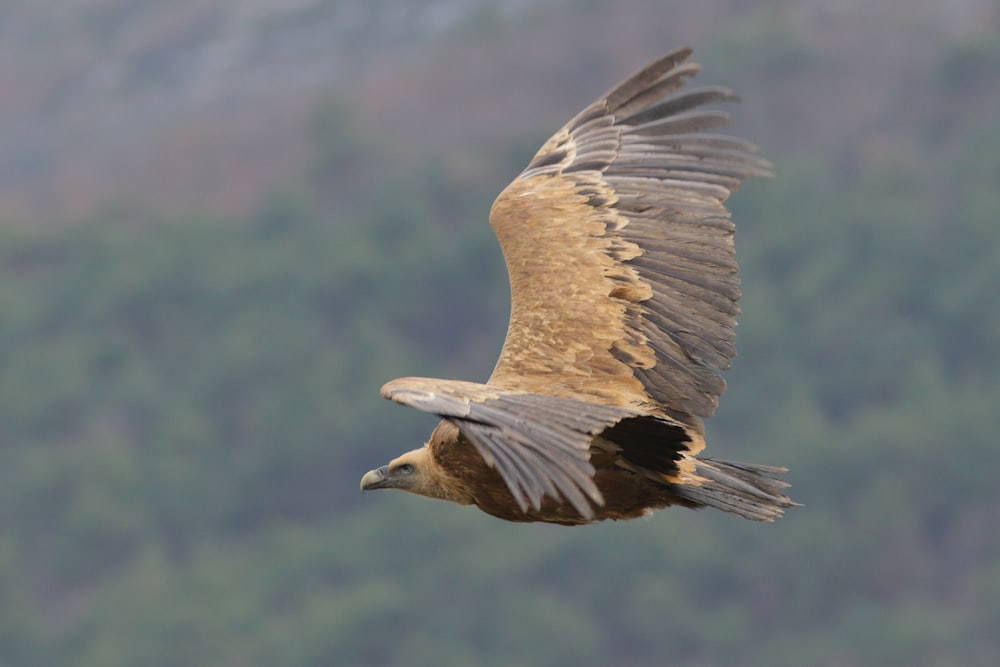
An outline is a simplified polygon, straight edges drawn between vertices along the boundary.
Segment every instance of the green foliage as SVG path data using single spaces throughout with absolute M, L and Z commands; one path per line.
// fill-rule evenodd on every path
M 1000 75 L 1000 47 L 994 34 L 987 33 L 950 45 L 945 51 L 939 65 L 938 77 L 945 89 L 950 93 L 960 92 L 965 89 L 982 85 L 985 80 L 991 80 L 995 82 Z
M 760 10 L 744 21 L 734 22 L 732 27 L 709 48 L 699 49 L 699 58 L 713 78 L 731 81 L 746 81 L 751 75 L 765 80 L 796 74 L 823 63 L 821 51 L 800 36 L 800 32 L 791 27 L 787 7 Z
M 331 92 L 321 101 L 312 115 L 309 132 L 313 147 L 311 171 L 315 178 L 340 184 L 343 189 L 346 185 L 345 180 L 353 178 L 375 147 L 366 137 L 348 102 Z
M 440 158 L 413 170 L 383 164 L 383 151 L 336 100 L 317 114 L 315 166 L 309 187 L 279 193 L 249 220 L 188 219 L 153 225 L 110 216 L 56 232 L 4 229 L 0 239 L 0 665 L 162 666 L 173 665 L 692 665 L 993 664 L 1000 661 L 994 620 L 1000 615 L 1000 494 L 996 487 L 1000 355 L 1000 225 L 1000 124 L 990 117 L 928 145 L 868 157 L 845 175 L 806 155 L 775 156 L 780 177 L 751 184 L 734 199 L 745 293 L 738 358 L 721 410 L 709 424 L 710 453 L 719 457 L 790 465 L 794 497 L 805 504 L 774 525 L 750 524 L 718 513 L 664 512 L 647 521 L 573 529 L 503 524 L 473 510 L 391 493 L 359 498 L 358 476 L 425 438 L 431 419 L 380 401 L 375 389 L 387 379 L 408 373 L 482 379 L 500 345 L 508 308 L 503 269 L 485 218 L 496 184 L 471 184 L 461 168 Z

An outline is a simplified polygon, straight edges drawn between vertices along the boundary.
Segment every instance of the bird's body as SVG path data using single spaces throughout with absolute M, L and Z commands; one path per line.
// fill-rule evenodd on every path
M 573 505 L 561 502 L 547 496 L 542 498 L 540 507 L 523 510 L 515 503 L 503 479 L 494 467 L 489 466 L 476 449 L 450 421 L 442 420 L 432 434 L 428 443 L 432 460 L 447 460 L 447 469 L 440 470 L 439 475 L 447 475 L 453 479 L 453 496 L 445 499 L 464 504 L 475 504 L 482 511 L 505 520 L 518 522 L 541 521 L 571 525 L 606 519 L 631 519 L 649 514 L 653 510 L 670 504 L 685 503 L 681 497 L 664 493 L 670 488 L 656 481 L 643 478 L 613 465 L 618 444 L 598 436 L 591 445 L 589 459 L 595 470 L 593 478 L 597 490 L 604 501 L 589 519 L 582 516 Z M 660 445 L 669 447 L 669 442 L 660 441 Z
M 746 176 L 769 174 L 770 168 L 745 141 L 705 131 L 726 124 L 727 115 L 699 106 L 735 98 L 726 88 L 680 89 L 699 68 L 684 62 L 691 51 L 683 49 L 660 58 L 592 105 L 551 138 L 495 202 L 489 218 L 504 254 L 511 285 L 511 314 L 507 335 L 495 369 L 486 384 L 406 377 L 383 386 L 384 397 L 443 417 L 426 444 L 365 475 L 361 488 L 398 488 L 431 497 L 472 505 L 505 520 L 579 524 L 606 519 L 632 519 L 669 505 L 712 506 L 753 519 L 772 520 L 792 503 L 780 490 L 786 485 L 775 478 L 783 469 L 697 458 L 705 443 L 702 420 L 712 413 L 725 386 L 717 371 L 730 365 L 739 294 L 730 216 L 722 203 Z

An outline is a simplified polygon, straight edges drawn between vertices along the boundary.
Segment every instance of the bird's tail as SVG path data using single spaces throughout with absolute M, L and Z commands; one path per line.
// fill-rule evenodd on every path
M 789 484 L 778 478 L 787 468 L 742 463 L 728 462 L 711 459 L 697 459 L 696 474 L 705 480 L 699 485 L 679 485 L 674 489 L 681 497 L 697 506 L 708 506 L 736 514 L 748 519 L 763 521 L 772 521 L 782 515 L 785 508 L 798 505 L 782 492 Z

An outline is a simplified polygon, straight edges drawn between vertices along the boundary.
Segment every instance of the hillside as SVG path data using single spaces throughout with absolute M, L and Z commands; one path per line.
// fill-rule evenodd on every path
M 447 20 L 428 27 L 389 2 L 371 3 L 370 31 L 357 32 L 349 66 L 315 65 L 329 30 L 346 30 L 349 2 L 229 3 L 83 0 L 61 13 L 24 1 L 0 9 L 0 80 L 10 102 L 1 111 L 0 204 L 0 666 L 324 665 L 719 666 L 991 665 L 1000 663 L 995 619 L 1000 618 L 1000 494 L 993 478 L 1000 463 L 1000 316 L 995 293 L 1000 280 L 1000 54 L 997 3 L 860 3 L 735 2 L 523 4 L 503 16 L 470 2 L 408 4 Z M 749 524 L 717 512 L 663 511 L 648 520 L 575 529 L 505 524 L 470 509 L 389 493 L 360 495 L 361 473 L 423 440 L 434 420 L 379 399 L 381 382 L 408 374 L 481 380 L 490 370 L 505 330 L 508 300 L 503 263 L 485 219 L 491 200 L 550 132 L 628 71 L 681 42 L 694 44 L 707 81 L 736 87 L 735 127 L 778 165 L 776 179 L 755 179 L 732 198 L 744 295 L 736 361 L 718 412 L 708 423 L 709 452 L 719 458 L 787 465 L 797 508 L 774 525 Z M 228 34 L 273 35 L 271 51 L 252 39 L 221 48 Z M 215 48 L 231 55 L 214 75 L 200 59 Z M 229 32 L 237 14 L 248 32 Z M 114 65 L 102 80 L 92 64 Z
M 941 3 L 897 0 L 869 8 L 849 1 L 768 2 L 751 12 L 736 0 L 676 4 L 666 9 L 658 0 L 573 5 L 547 0 L 525 0 L 496 6 L 483 0 L 427 0 L 418 3 L 317 0 L 234 2 L 223 0 L 82 0 L 54 9 L 48 3 L 8 2 L 0 19 L 0 195 L 0 221 L 79 220 L 105 206 L 127 206 L 158 218 L 190 211 L 246 215 L 278 185 L 299 180 L 310 155 L 308 128 L 316 104 L 333 90 L 402 156 L 457 151 L 485 152 L 519 138 L 541 136 L 608 82 L 676 44 L 694 44 L 717 80 L 737 81 L 758 103 L 740 114 L 740 121 L 768 146 L 783 151 L 786 145 L 827 154 L 845 150 L 844 135 L 878 142 L 902 99 L 924 110 L 922 122 L 947 115 L 957 126 L 984 107 L 940 100 L 938 83 L 949 63 L 985 66 L 975 45 L 998 31 L 998 9 L 990 0 Z M 983 104 L 997 104 L 996 94 L 987 89 L 976 91 Z M 714 47 L 728 42 L 731 52 Z
M 315 0 L 236 2 L 226 0 L 153 2 L 145 0 L 82 0 L 53 7 L 50 3 L 11 2 L 0 11 L 0 87 L 5 100 L 0 117 L 0 217 L 78 217 L 109 201 L 137 203 L 147 209 L 181 211 L 193 208 L 245 212 L 260 202 L 259 192 L 291 178 L 304 153 L 302 128 L 319 95 L 331 85 L 354 82 L 379 61 L 404 59 L 468 21 L 491 4 L 482 0 L 432 0 L 420 3 Z M 519 14 L 529 6 L 545 6 L 545 0 L 507 3 L 497 17 Z

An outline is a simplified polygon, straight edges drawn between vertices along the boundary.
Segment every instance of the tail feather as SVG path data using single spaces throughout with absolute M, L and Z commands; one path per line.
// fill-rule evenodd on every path
M 782 515 L 785 508 L 799 505 L 782 492 L 790 485 L 777 477 L 786 472 L 787 468 L 730 462 L 711 459 L 697 459 L 696 474 L 706 480 L 700 485 L 679 485 L 676 490 L 682 497 L 698 506 L 709 506 L 739 515 L 748 519 L 763 521 L 772 521 Z

